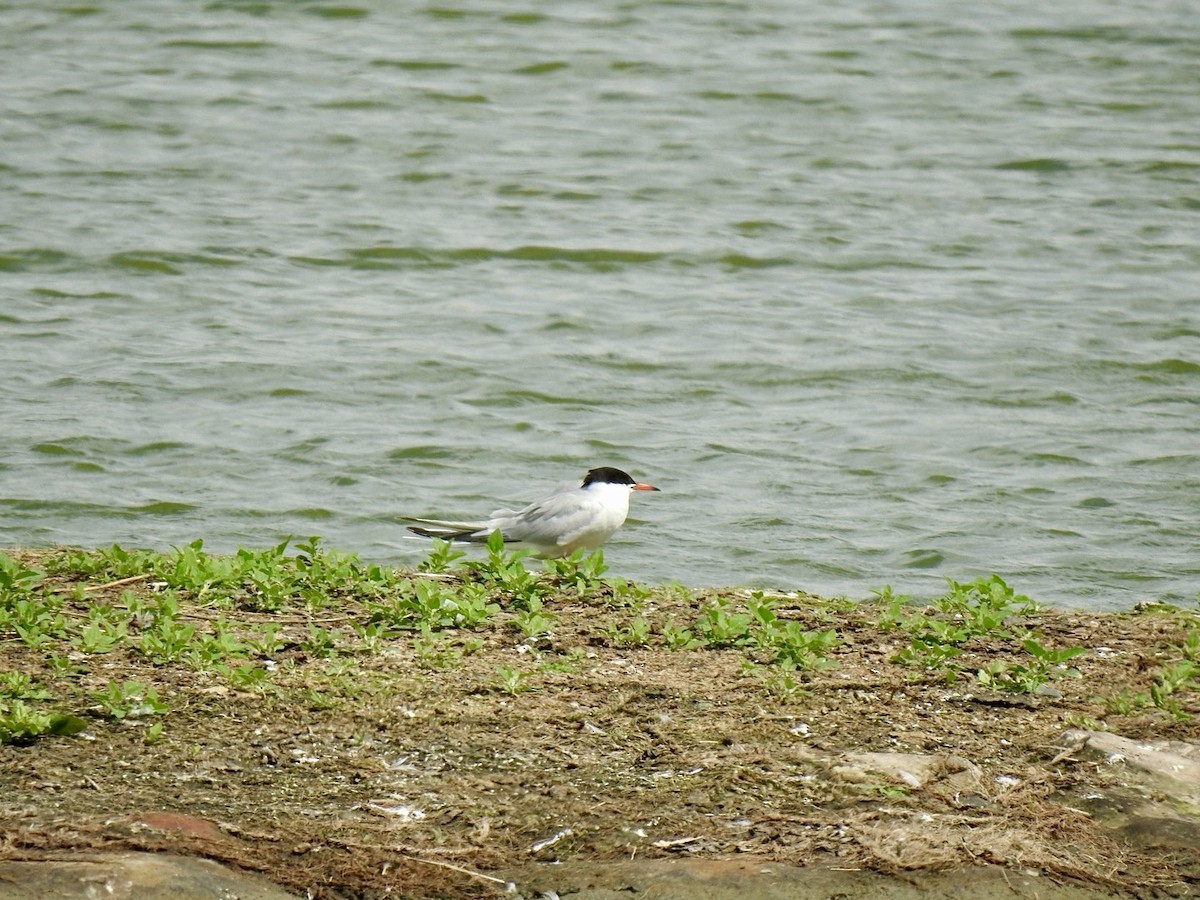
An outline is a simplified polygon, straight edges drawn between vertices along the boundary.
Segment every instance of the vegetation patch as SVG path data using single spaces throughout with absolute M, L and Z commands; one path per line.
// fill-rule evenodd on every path
M 1055 737 L 1067 727 L 1109 730 L 1138 739 L 1200 740 L 1200 615 L 1160 605 L 1108 617 L 1046 610 L 996 576 L 948 585 L 945 595 L 921 603 L 883 589 L 864 604 L 795 592 L 648 587 L 608 575 L 602 552 L 535 564 L 494 540 L 472 557 L 438 541 L 417 569 L 397 572 L 310 540 L 217 556 L 198 541 L 164 552 L 113 548 L 0 552 L 0 761 L 9 789 L 1 855 L 17 859 L 96 846 L 191 851 L 271 874 L 284 885 L 320 897 L 495 895 L 508 872 L 530 862 L 743 854 L 803 866 L 821 860 L 884 871 L 992 863 L 1116 887 L 1200 883 L 1200 857 L 1122 841 L 1052 797 L 1116 777 L 1063 754 Z M 219 823 L 220 839 L 159 830 L 138 823 L 165 810 Z M 868 774 L 862 755 L 936 758 L 936 775 Z M 892 841 L 919 823 L 920 840 Z

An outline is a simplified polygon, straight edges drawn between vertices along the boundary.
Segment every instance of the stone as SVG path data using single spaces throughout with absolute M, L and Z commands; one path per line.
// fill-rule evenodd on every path
M 167 854 L 129 852 L 116 854 L 73 853 L 66 859 L 30 861 L 0 861 L 0 900 L 144 900 L 213 900 L 217 898 L 236 898 L 240 900 L 295 900 L 296 896 L 258 875 L 237 872 L 211 860 Z

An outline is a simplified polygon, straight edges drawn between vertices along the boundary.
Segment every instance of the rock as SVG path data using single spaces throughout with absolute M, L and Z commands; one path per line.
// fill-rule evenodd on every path
M 1072 749 L 1073 755 L 1098 761 L 1122 771 L 1131 786 L 1143 786 L 1149 794 L 1157 790 L 1165 795 L 1178 812 L 1200 816 L 1200 746 L 1180 741 L 1145 742 L 1132 740 L 1112 733 L 1070 729 L 1060 736 L 1060 745 Z
M 1070 729 L 1061 735 L 1062 757 L 1070 756 L 1108 767 L 1118 783 L 1059 793 L 1055 798 L 1064 804 L 1085 811 L 1097 822 L 1138 848 L 1172 851 L 1193 849 L 1200 845 L 1200 746 L 1181 742 L 1150 742 L 1136 741 L 1109 733 Z
M 165 854 L 129 852 L 118 854 L 77 853 L 68 859 L 40 861 L 0 861 L 0 900 L 65 900 L 101 898 L 108 900 L 209 900 L 226 897 L 241 900 L 295 900 L 296 896 L 256 875 L 238 872 L 206 859 Z
M 626 900 L 632 896 L 649 900 L 747 900 L 826 900 L 840 898 L 859 900 L 945 900 L 967 896 L 977 900 L 1013 900 L 1018 897 L 1042 900 L 1111 900 L 1113 893 L 1102 887 L 1065 883 L 1018 870 L 1007 870 L 997 866 L 979 866 L 950 873 L 927 871 L 906 873 L 902 879 L 862 869 L 812 865 L 801 868 L 759 860 L 652 860 L 601 864 L 565 863 L 560 865 L 532 864 L 508 873 L 520 897 L 568 897 L 572 900 Z
M 924 788 L 934 782 L 944 782 L 955 790 L 977 789 L 981 773 L 978 767 L 964 758 L 943 754 L 918 754 L 891 752 L 846 753 L 843 764 L 833 766 L 832 773 L 842 780 L 863 783 L 877 781 L 880 775 L 915 790 Z

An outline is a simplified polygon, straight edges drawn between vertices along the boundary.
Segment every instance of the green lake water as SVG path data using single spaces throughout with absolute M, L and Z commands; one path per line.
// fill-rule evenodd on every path
M 411 565 L 426 549 L 396 522 L 401 514 L 468 516 L 527 501 L 599 464 L 620 466 L 664 491 L 634 498 L 633 518 L 606 549 L 612 571 L 633 579 L 805 589 L 860 598 L 882 585 L 929 597 L 953 579 L 997 572 L 1034 598 L 1076 607 L 1121 608 L 1148 598 L 1193 603 L 1200 588 L 1200 22 L 1194 3 L 711 2 L 311 3 L 16 2 L 0 4 L 0 544 L 169 546 L 201 537 L 217 551 L 315 534 L 369 559 Z

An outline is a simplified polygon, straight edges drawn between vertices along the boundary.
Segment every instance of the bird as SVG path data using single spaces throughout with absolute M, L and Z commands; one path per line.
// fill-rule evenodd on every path
M 589 550 L 600 547 L 624 522 L 628 514 L 630 494 L 634 491 L 660 491 L 657 487 L 639 482 L 621 469 L 606 466 L 589 469 L 578 487 L 564 489 L 538 500 L 519 510 L 497 509 L 483 522 L 467 522 L 405 517 L 408 530 L 422 536 L 452 541 L 483 543 L 494 532 L 499 531 L 505 542 L 519 549 L 529 549 L 537 556 L 544 558 L 566 557 L 581 548 Z

